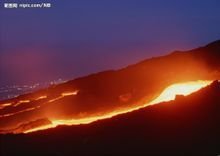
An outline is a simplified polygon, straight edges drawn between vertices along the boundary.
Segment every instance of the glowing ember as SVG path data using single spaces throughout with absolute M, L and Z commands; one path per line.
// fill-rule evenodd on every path
M 151 102 L 137 107 L 124 110 L 119 110 L 103 115 L 91 117 L 84 118 L 80 119 L 62 120 L 51 120 L 52 124 L 47 125 L 31 129 L 24 132 L 25 133 L 27 133 L 45 129 L 56 127 L 58 125 L 72 125 L 87 124 L 98 120 L 110 118 L 117 115 L 126 113 L 131 112 L 150 105 L 157 104 L 161 102 L 167 101 L 174 100 L 176 95 L 185 95 L 185 96 L 197 91 L 202 88 L 209 85 L 213 81 L 191 81 L 193 82 L 188 82 L 176 84 L 172 85 L 168 87 L 162 92 L 160 96 Z M 75 94 L 71 93 L 65 93 L 61 94 L 61 96 L 52 100 L 56 100 L 65 96 L 74 95 L 78 93 L 76 92 Z

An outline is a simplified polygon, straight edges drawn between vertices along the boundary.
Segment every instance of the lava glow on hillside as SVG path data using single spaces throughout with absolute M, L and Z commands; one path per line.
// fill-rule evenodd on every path
M 174 84 L 166 88 L 156 99 L 151 102 L 151 104 L 154 104 L 167 101 L 174 100 L 177 94 L 178 95 L 182 95 L 186 96 L 192 93 L 197 91 L 203 87 L 204 87 L 210 84 L 213 81 L 203 81 L 199 80 L 201 81 L 193 81 L 185 83 L 182 83 Z
M 147 106 L 157 104 L 166 101 L 174 100 L 177 94 L 178 95 L 183 95 L 185 96 L 197 91 L 202 88 L 207 86 L 213 82 L 208 80 L 202 81 L 204 80 L 201 80 L 197 81 L 193 81 L 182 83 L 180 83 L 174 84 L 168 87 L 154 100 L 141 106 L 136 107 L 124 110 L 113 111 L 113 112 L 103 115 L 99 115 L 92 117 L 78 119 L 64 120 L 51 120 L 51 124 L 34 128 L 24 131 L 22 132 L 24 133 L 28 133 L 40 130 L 48 129 L 49 128 L 53 128 L 59 125 L 73 125 L 86 124 L 91 123 L 98 120 L 110 118 L 117 115 L 126 113 L 134 111 Z M 61 98 L 64 96 L 70 96 L 77 95 L 77 92 L 73 92 L 75 93 L 63 93 L 61 97 L 59 98 Z M 56 100 L 58 99 L 53 99 Z

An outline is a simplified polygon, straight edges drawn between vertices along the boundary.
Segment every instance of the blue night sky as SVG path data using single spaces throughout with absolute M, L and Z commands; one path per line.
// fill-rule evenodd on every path
M 51 2 L 53 8 L 45 9 L 36 8 L 20 9 L 5 9 L 2 4 L 8 0 L 1 0 L 0 5 L 0 86 L 8 84 L 22 84 L 48 81 L 60 78 L 69 79 L 108 69 L 118 69 L 145 59 L 150 57 L 164 55 L 175 50 L 186 50 L 198 47 L 218 39 L 220 39 L 220 0 L 114 0 L 58 0 L 48 1 L 36 0 L 32 1 L 22 0 L 13 0 L 9 2 L 20 2 L 24 3 L 29 2 L 35 3 L 46 2 Z

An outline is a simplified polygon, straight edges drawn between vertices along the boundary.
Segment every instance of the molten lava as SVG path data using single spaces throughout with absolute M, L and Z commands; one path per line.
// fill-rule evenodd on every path
M 13 104 L 11 103 L 3 103 L 2 105 L 1 103 L 0 109 L 2 109 L 8 106 L 11 106 Z
M 77 91 L 69 92 L 65 92 L 61 94 L 63 97 L 66 96 L 77 95 L 78 91 L 77 89 Z
M 86 124 L 99 120 L 103 119 L 110 118 L 117 115 L 126 113 L 134 111 L 147 106 L 157 104 L 161 102 L 167 101 L 174 100 L 176 95 L 183 95 L 185 96 L 197 91 L 202 88 L 209 85 L 213 81 L 204 81 L 198 80 L 200 81 L 194 81 L 182 83 L 174 84 L 168 87 L 154 100 L 148 103 L 146 103 L 141 106 L 131 108 L 127 109 L 119 110 L 105 114 L 106 115 L 100 115 L 78 119 L 62 120 L 51 120 L 51 124 L 38 127 L 34 128 L 24 131 L 24 133 L 27 133 L 45 129 L 56 127 L 58 125 L 73 125 Z M 71 93 L 62 93 L 61 96 L 51 100 L 47 102 L 50 102 L 55 101 L 66 96 L 76 95 L 77 93 L 78 92 L 73 92 Z
M 30 103 L 32 101 L 37 101 L 42 99 L 46 99 L 47 97 L 48 96 L 44 95 L 42 96 L 41 96 L 33 100 L 21 100 L 17 102 L 13 103 L 5 103 L 0 105 L 0 109 L 5 109 L 3 108 L 11 106 L 16 107 L 23 104 L 28 103 Z M 35 106 L 37 107 L 32 107 L 18 111 L 11 113 L 9 113 L 1 115 L 0 114 L 0 118 L 8 117 L 11 116 L 25 112 L 31 111 L 37 109 L 38 109 L 42 106 Z M 63 98 L 67 96 L 70 96 L 77 95 L 78 91 L 78 90 L 71 92 L 67 92 L 61 93 L 61 95 L 55 98 L 49 100 L 48 102 L 44 103 L 45 104 L 53 102 Z
M 166 88 L 161 94 L 161 95 L 151 102 L 150 103 L 150 104 L 154 104 L 167 101 L 174 100 L 177 94 L 178 95 L 182 95 L 186 96 L 201 89 L 201 88 L 206 86 L 210 84 L 213 81 L 190 81 L 192 82 L 182 83 L 174 84 Z
M 48 96 L 45 95 L 41 96 L 35 99 L 37 102 L 37 100 L 46 99 L 47 97 Z
M 15 107 L 21 105 L 19 104 L 28 103 L 31 101 L 29 100 L 21 100 L 14 105 L 13 106 Z

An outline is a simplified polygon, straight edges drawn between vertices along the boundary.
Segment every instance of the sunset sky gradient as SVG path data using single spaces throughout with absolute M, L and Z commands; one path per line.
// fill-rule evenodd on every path
M 175 50 L 188 50 L 211 42 L 220 38 L 220 0 L 187 0 L 183 1 L 171 0 L 116 0 L 112 1 L 94 0 L 76 0 L 72 1 L 50 0 L 45 1 L 39 0 L 37 2 L 51 2 L 53 8 L 45 9 L 41 9 L 37 8 L 33 9 L 7 9 L 3 8 L 3 3 L 9 1 L 5 0 L 0 2 L 0 86 L 14 84 L 22 84 L 49 81 L 60 78 L 65 79 L 71 79 L 79 76 L 83 76 L 91 73 L 109 69 L 117 69 L 153 56 L 163 55 Z M 13 2 L 32 3 L 37 1 L 15 0 Z

